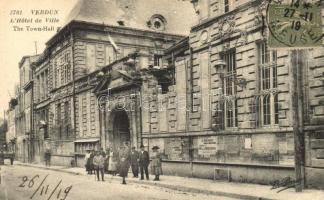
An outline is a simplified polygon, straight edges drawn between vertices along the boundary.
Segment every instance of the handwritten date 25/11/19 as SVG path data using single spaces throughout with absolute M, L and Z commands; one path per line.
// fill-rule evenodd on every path
M 62 182 L 62 178 L 54 187 L 50 184 L 46 184 L 46 181 L 49 175 L 46 175 L 46 176 L 42 178 L 38 175 L 36 175 L 31 178 L 27 176 L 23 176 L 21 180 L 21 182 L 18 186 L 18 187 L 25 188 L 33 190 L 33 194 L 29 198 L 32 199 L 37 195 L 41 197 L 44 197 L 44 199 L 51 200 L 66 200 L 67 197 L 72 188 L 72 185 L 65 187 L 65 188 L 61 186 Z

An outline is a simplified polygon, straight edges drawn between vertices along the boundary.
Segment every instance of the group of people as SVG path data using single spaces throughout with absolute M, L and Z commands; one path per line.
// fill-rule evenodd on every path
M 124 143 L 124 145 L 120 147 L 118 151 L 112 148 L 107 149 L 105 153 L 102 147 L 99 151 L 93 151 L 87 150 L 85 158 L 85 163 L 86 171 L 90 174 L 96 174 L 98 182 L 100 179 L 101 174 L 101 180 L 104 181 L 104 174 L 107 173 L 116 176 L 118 173 L 122 178 L 122 184 L 126 184 L 126 178 L 128 175 L 129 168 L 131 168 L 134 177 L 137 179 L 140 171 L 140 180 L 144 180 L 144 174 L 147 181 L 149 178 L 149 173 L 148 169 L 149 165 L 151 166 L 151 171 L 155 176 L 154 181 L 160 181 L 159 177 L 162 173 L 162 168 L 161 155 L 158 151 L 159 147 L 155 145 L 152 149 L 153 153 L 150 157 L 149 154 L 145 149 L 143 145 L 140 146 L 140 150 L 138 152 L 134 146 L 130 150 L 128 143 Z M 150 160 L 152 160 L 150 164 Z

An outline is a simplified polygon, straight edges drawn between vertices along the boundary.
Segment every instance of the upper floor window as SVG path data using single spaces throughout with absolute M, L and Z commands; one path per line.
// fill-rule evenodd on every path
M 238 125 L 238 111 L 237 106 L 238 108 L 236 96 L 237 86 L 235 79 L 236 79 L 236 54 L 235 50 L 232 50 L 224 54 L 223 58 L 226 64 L 225 73 L 224 72 L 223 83 L 223 93 L 225 97 L 224 103 L 223 103 L 222 107 L 223 107 L 224 123 L 224 127 L 237 127 Z
M 226 65 L 226 70 L 224 78 L 224 89 L 223 93 L 226 95 L 235 95 L 236 93 L 236 84 L 235 80 L 236 74 L 236 59 L 235 50 L 231 50 L 233 51 L 230 51 L 225 54 L 224 53 L 224 58 Z
M 66 52 L 60 57 L 54 61 L 54 85 L 57 87 L 59 87 L 70 82 L 72 74 L 71 73 L 71 54 L 68 52 Z
M 154 66 L 158 66 L 162 67 L 162 56 L 160 55 L 155 54 L 154 57 Z
M 60 66 L 61 70 L 61 83 L 64 84 L 68 83 L 71 79 L 71 72 L 70 53 L 68 52 L 64 54 L 61 58 Z
M 258 54 L 258 67 L 259 75 L 258 73 L 259 81 L 259 90 L 260 94 L 255 99 L 255 108 L 256 122 L 257 126 L 269 126 L 274 125 L 279 123 L 279 104 L 278 93 L 275 89 L 277 88 L 277 51 L 269 50 L 265 42 L 261 42 L 257 44 Z
M 273 50 L 269 51 L 265 42 L 262 42 L 258 44 L 258 60 L 259 68 L 261 73 L 260 76 L 261 82 L 260 89 L 262 90 L 266 90 L 274 88 L 277 88 L 277 64 L 276 66 L 277 60 L 277 51 Z

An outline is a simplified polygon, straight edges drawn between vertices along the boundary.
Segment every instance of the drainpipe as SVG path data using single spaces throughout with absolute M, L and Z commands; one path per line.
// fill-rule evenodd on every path
M 142 112 L 142 96 L 141 87 L 143 83 L 139 84 L 141 85 L 136 85 L 138 86 L 138 90 L 140 97 L 139 111 L 140 119 L 140 143 L 143 144 L 143 136 L 142 138 L 143 131 L 143 127 Z M 138 99 L 139 98 L 136 98 L 136 108 L 138 105 L 137 103 Z M 136 66 L 136 63 L 135 64 Z M 136 67 L 135 68 L 136 70 Z
M 193 112 L 193 104 L 192 106 L 193 98 L 193 49 L 191 46 L 189 50 L 190 56 L 190 99 L 191 97 L 190 102 L 190 111 Z
M 73 85 L 72 92 L 73 110 L 73 119 L 74 131 L 74 135 L 73 139 L 75 140 L 76 136 L 76 113 L 75 98 L 75 73 L 74 56 L 74 36 L 72 30 L 70 30 L 71 36 L 71 53 L 72 57 L 71 61 L 72 71 L 72 81 Z M 74 154 L 75 166 L 77 166 L 77 160 L 75 155 Z M 76 144 L 73 144 L 74 148 L 74 152 L 76 152 L 75 145 Z
M 31 100 L 30 105 L 30 136 L 31 134 L 30 141 L 30 149 L 31 147 L 30 152 L 31 150 L 30 157 L 31 155 L 30 161 L 32 162 L 34 159 L 34 150 L 35 150 L 34 146 L 33 142 L 34 144 L 34 137 L 35 139 L 33 124 L 33 113 L 34 111 L 33 106 L 34 92 L 34 88 L 33 75 L 34 70 L 32 66 L 31 75 L 31 95 L 30 102 Z
M 190 81 L 190 110 L 192 113 L 193 109 L 193 104 L 192 106 L 193 98 L 193 48 L 191 47 L 189 48 L 190 60 L 190 77 L 189 75 Z M 189 140 L 189 146 L 190 152 L 189 156 L 190 164 L 191 177 L 193 177 L 193 155 L 192 150 L 193 152 L 192 145 L 193 139 L 190 135 Z M 187 128 L 189 131 L 189 123 L 187 123 Z M 188 121 L 189 119 L 189 113 L 188 115 Z
M 102 137 L 102 112 L 99 106 L 98 106 L 97 110 L 98 108 L 99 120 L 99 146 L 102 147 L 102 141 L 101 143 Z

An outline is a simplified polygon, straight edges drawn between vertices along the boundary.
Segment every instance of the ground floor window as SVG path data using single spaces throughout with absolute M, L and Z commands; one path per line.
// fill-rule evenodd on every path
M 280 106 L 278 97 L 279 93 L 273 92 L 274 93 L 270 92 L 258 95 L 257 95 L 252 99 L 250 104 L 251 116 L 252 127 L 254 127 L 273 126 L 279 124 L 279 110 Z

